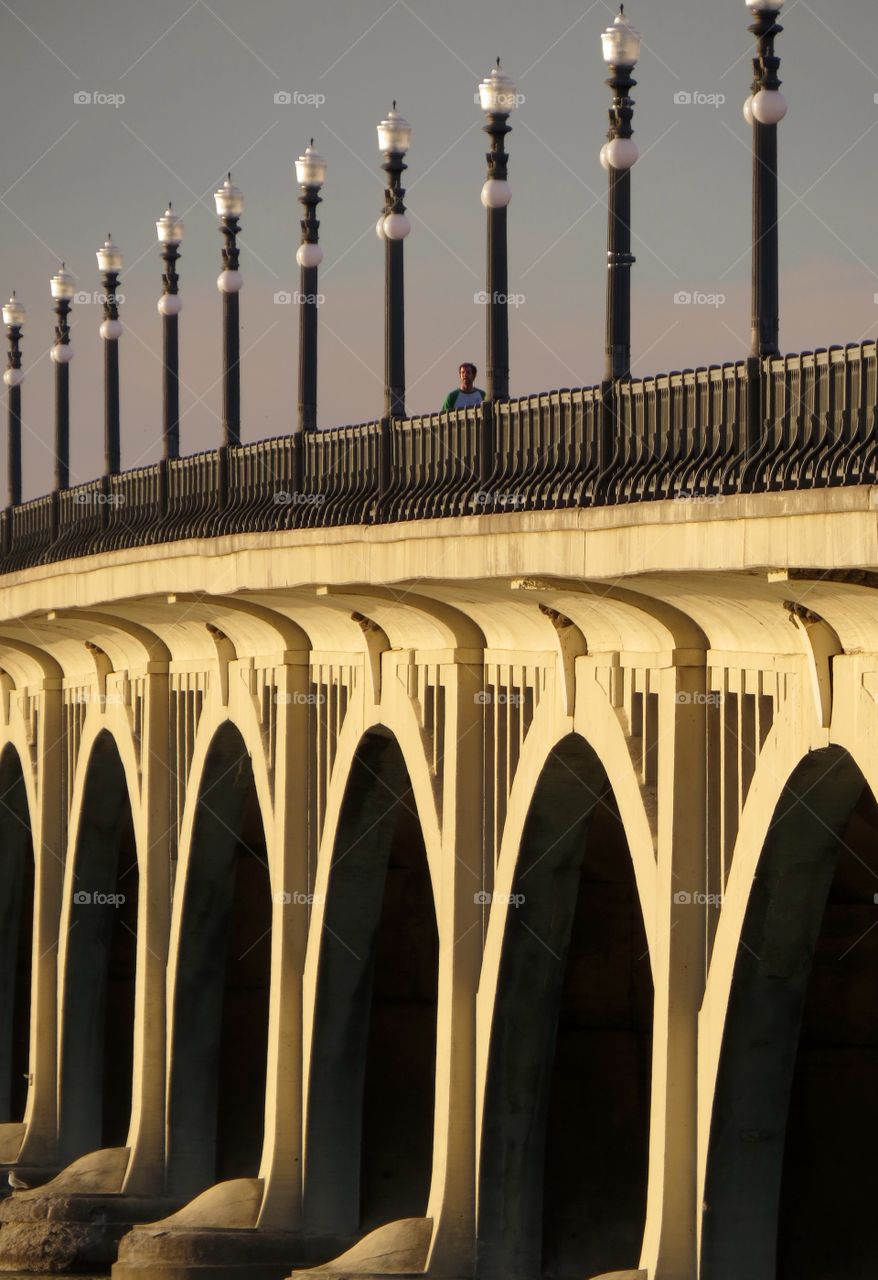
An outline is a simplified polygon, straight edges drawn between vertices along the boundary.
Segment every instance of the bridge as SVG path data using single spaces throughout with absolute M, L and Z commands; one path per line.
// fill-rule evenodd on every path
M 183 230 L 171 209 L 157 225 L 163 253 L 163 459 L 150 467 L 120 468 L 118 249 L 104 244 L 105 470 L 95 481 L 69 486 L 69 273 L 55 275 L 55 488 L 21 501 L 22 306 L 7 304 L 9 497 L 0 519 L 0 1153 L 11 1191 L 0 1204 L 0 1272 L 111 1271 L 116 1280 L 226 1280 L 427 1276 L 455 1280 L 855 1280 L 874 1275 L 878 926 L 878 355 L 875 340 L 782 356 L 777 347 L 778 0 L 755 4 L 753 352 L 744 360 L 633 379 L 630 367 L 631 76 L 640 40 L 622 15 L 605 35 L 611 87 L 606 378 L 598 385 L 509 398 L 505 144 L 514 86 L 498 67 L 482 85 L 488 135 L 488 394 L 482 405 L 413 418 L 405 407 L 402 170 L 410 129 L 395 108 L 379 126 L 387 183 L 382 221 L 386 278 L 385 412 L 360 425 L 316 428 L 318 201 L 325 165 L 311 146 L 301 159 L 299 415 L 292 435 L 241 442 L 238 322 L 240 193 L 229 178 L 216 194 L 223 246 L 223 440 L 213 452 L 179 454 L 177 257 Z

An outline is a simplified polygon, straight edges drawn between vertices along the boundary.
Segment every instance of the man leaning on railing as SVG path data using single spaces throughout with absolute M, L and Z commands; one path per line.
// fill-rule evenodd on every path
M 485 392 L 474 386 L 474 380 L 478 370 L 475 365 L 469 362 L 464 362 L 459 367 L 460 386 L 448 393 L 443 402 L 441 411 L 446 412 L 469 407 L 479 407 L 485 398 Z

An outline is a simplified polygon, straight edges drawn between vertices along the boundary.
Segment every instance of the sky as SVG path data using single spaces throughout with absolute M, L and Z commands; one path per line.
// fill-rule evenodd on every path
M 324 262 L 320 273 L 319 425 L 374 421 L 383 405 L 383 249 L 374 232 L 383 197 L 376 125 L 395 98 L 414 131 L 405 181 L 412 233 L 405 243 L 408 411 L 437 410 L 464 358 L 484 366 L 485 212 L 480 203 L 487 143 L 474 93 L 499 55 L 522 99 L 510 122 L 509 207 L 511 394 L 595 383 L 603 368 L 607 178 L 599 162 L 609 100 L 599 36 L 617 10 L 603 0 L 254 0 L 0 0 L 0 112 L 4 121 L 0 183 L 0 293 L 15 289 L 29 310 L 23 349 L 24 495 L 33 497 L 51 488 L 53 401 L 51 276 L 63 258 L 89 301 L 75 304 L 71 374 L 71 483 L 88 480 L 101 471 L 103 418 L 98 249 L 108 231 L 122 250 L 122 462 L 126 468 L 157 460 L 161 446 L 161 269 L 154 224 L 170 199 L 186 221 L 181 260 L 181 450 L 213 448 L 220 440 L 221 297 L 216 288 L 221 243 L 211 194 L 229 168 L 245 196 L 241 250 L 242 437 L 251 441 L 292 431 L 296 413 L 297 314 L 286 298 L 298 287 L 299 215 L 293 162 L 312 136 L 329 165 L 320 213 Z M 633 376 L 742 358 L 749 348 L 751 136 L 740 111 L 750 84 L 753 42 L 745 0 L 630 0 L 626 13 L 643 34 L 633 125 L 641 156 L 633 172 Z M 785 0 L 778 49 L 789 113 L 780 127 L 781 348 L 793 351 L 872 338 L 878 328 L 878 7 L 873 0 Z

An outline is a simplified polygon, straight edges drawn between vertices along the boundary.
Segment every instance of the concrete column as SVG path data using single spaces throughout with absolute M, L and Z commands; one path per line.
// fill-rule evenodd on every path
M 141 745 L 141 791 L 137 830 L 140 856 L 131 1125 L 128 1138 L 131 1155 L 123 1189 L 128 1194 L 159 1195 L 164 1187 L 165 1156 L 166 1046 L 166 972 L 170 923 L 171 890 L 170 875 L 169 682 L 167 663 L 150 663 L 144 682 L 143 735 Z
M 260 1174 L 265 1183 L 265 1191 L 258 1226 L 293 1231 L 300 1229 L 302 1212 L 303 1060 L 303 969 L 311 904 L 305 901 L 308 891 L 308 715 L 309 666 L 307 653 L 302 653 L 297 664 L 278 667 L 275 684 L 277 705 L 274 780 L 274 829 L 270 844 L 273 902 L 271 972 L 265 1113 L 265 1136 Z
M 27 1128 L 18 1159 L 20 1165 L 53 1165 L 57 1158 L 57 1078 L 58 1008 L 57 997 L 59 924 L 66 852 L 63 843 L 63 816 L 66 799 L 62 791 L 62 678 L 46 677 L 37 696 L 40 700 L 40 732 L 36 767 L 37 789 L 37 809 L 31 816 L 35 865 L 29 1072 L 32 1076 L 25 1119 Z
M 439 961 L 433 1174 L 427 1214 L 435 1224 L 428 1266 L 432 1276 L 473 1275 L 475 1246 L 475 1076 L 476 1054 L 475 1002 L 482 954 L 481 909 L 475 900 L 482 886 L 483 791 L 481 705 L 475 698 L 482 688 L 482 667 L 474 665 L 450 664 L 440 669 L 445 688 L 446 723 L 443 774 L 442 831 L 443 851 L 438 909 Z
M 656 942 L 654 973 L 654 1030 L 647 1217 L 641 1263 L 652 1280 L 692 1280 L 696 1273 L 697 1197 L 697 1027 L 704 985 L 706 805 L 705 712 L 706 671 L 704 666 L 670 667 L 650 675 L 658 683 L 661 703 L 658 748 L 658 856 Z

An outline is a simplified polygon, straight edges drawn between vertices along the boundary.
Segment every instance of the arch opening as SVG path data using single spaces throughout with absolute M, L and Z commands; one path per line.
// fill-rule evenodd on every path
M 341 1247 L 384 1222 L 426 1214 L 432 1169 L 438 970 L 438 933 L 426 850 L 403 756 L 393 737 L 372 731 L 360 743 L 346 787 L 332 862 L 321 944 L 308 1099 L 305 1181 L 305 1221 L 309 1234 Z
M 114 739 L 106 730 L 97 737 L 89 759 L 81 813 L 75 840 L 62 1010 L 60 1104 L 61 1151 L 68 1162 L 92 1150 L 126 1145 L 131 1116 L 139 875 L 131 806 L 123 765 Z
M 190 1198 L 219 1180 L 257 1176 L 263 1147 L 270 986 L 272 897 L 266 840 L 249 754 L 237 728 L 227 723 L 216 734 L 207 755 L 197 803 L 183 898 L 176 969 L 168 1108 L 168 1191 L 177 1197 Z
M 864 1280 L 878 1273 L 878 1249 L 870 1215 L 878 1189 L 874 1153 L 878 1138 L 878 1007 L 874 998 L 878 985 L 878 806 L 858 767 L 845 751 L 834 747 L 809 754 L 790 777 L 769 827 L 751 892 L 734 971 L 715 1094 L 706 1179 L 701 1272 L 703 1280 L 724 1280 L 746 1274 L 754 1280 L 819 1280 L 830 1274 Z
M 490 1042 L 480 1161 L 477 1266 L 478 1280 L 572 1280 L 638 1264 L 646 1206 L 651 1067 L 653 996 L 648 948 L 630 854 L 618 811 L 603 768 L 589 745 L 572 735 L 551 752 L 537 785 L 524 828 L 505 933 Z
M 28 1087 L 34 894 L 33 844 L 25 784 L 20 760 L 14 748 L 8 745 L 0 757 L 0 918 L 0 1122 L 21 1121 L 25 1115 Z

